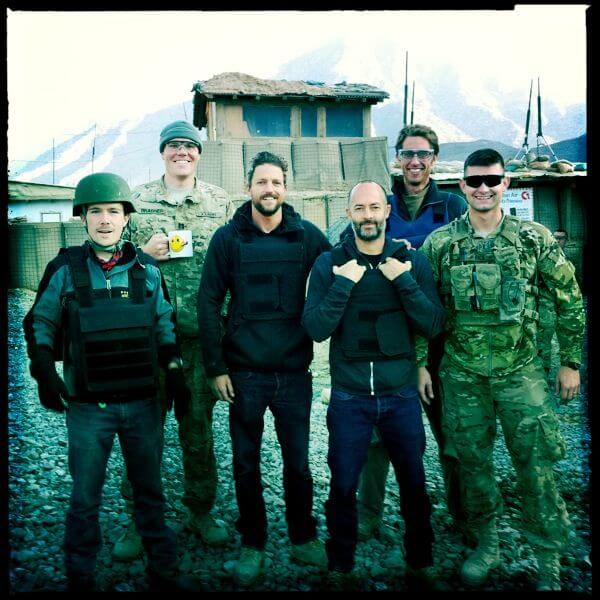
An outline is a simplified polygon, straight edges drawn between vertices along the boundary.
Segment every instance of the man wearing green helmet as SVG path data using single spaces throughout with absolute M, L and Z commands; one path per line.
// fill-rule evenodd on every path
M 47 265 L 33 306 L 23 321 L 31 372 L 37 383 L 40 402 L 46 408 L 66 415 L 69 469 L 73 481 L 64 537 L 65 565 L 69 591 L 95 591 L 96 585 L 94 575 L 97 555 L 102 543 L 99 522 L 99 509 L 107 465 L 114 439 L 118 435 L 129 476 L 135 492 L 135 519 L 148 556 L 148 578 L 151 590 L 198 590 L 193 582 L 178 572 L 175 533 L 164 523 L 165 501 L 162 491 L 160 468 L 163 439 L 160 407 L 157 398 L 159 365 L 165 370 L 167 394 L 179 420 L 189 411 L 190 392 L 185 382 L 176 340 L 173 313 L 161 274 L 153 260 L 121 237 L 134 209 L 127 183 L 116 174 L 98 173 L 83 178 L 76 187 L 72 215 L 81 217 L 89 238 L 83 245 L 65 248 Z M 57 374 L 55 360 L 62 360 L 64 380 Z

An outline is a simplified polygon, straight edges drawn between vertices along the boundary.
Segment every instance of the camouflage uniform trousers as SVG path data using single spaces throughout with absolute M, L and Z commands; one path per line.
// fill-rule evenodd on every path
M 180 338 L 186 383 L 192 392 L 190 411 L 179 426 L 179 437 L 181 446 L 184 472 L 184 491 L 183 504 L 194 514 L 198 516 L 208 513 L 215 503 L 218 478 L 217 474 L 212 425 L 212 416 L 215 403 L 215 399 L 208 386 L 201 361 L 202 357 L 199 343 L 196 338 L 184 338 Z M 126 501 L 128 511 L 131 515 L 133 510 L 131 485 L 124 472 L 121 483 L 121 492 Z M 167 411 L 163 410 L 163 424 Z
M 559 430 L 558 420 L 552 408 L 541 362 L 537 357 L 529 364 L 508 375 L 500 377 L 488 377 L 463 370 L 446 357 L 442 363 L 440 374 L 443 390 L 443 404 L 442 427 L 447 441 L 445 453 L 458 459 L 462 500 L 461 505 L 465 513 L 468 526 L 475 531 L 502 513 L 503 503 L 494 475 L 493 452 L 498 417 L 503 430 L 506 444 L 516 471 L 521 503 L 523 529 L 532 548 L 559 551 L 567 540 L 570 524 L 565 504 L 558 491 L 553 472 L 553 464 L 565 456 L 565 443 Z

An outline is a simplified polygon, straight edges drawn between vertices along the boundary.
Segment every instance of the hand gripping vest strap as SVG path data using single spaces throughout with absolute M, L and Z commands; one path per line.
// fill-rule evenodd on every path
M 153 306 L 150 299 L 145 296 L 145 268 L 136 261 L 129 271 L 129 297 L 105 295 L 99 298 L 93 293 L 83 248 L 69 248 L 67 253 L 75 288 L 74 298 L 67 304 L 68 336 L 72 345 L 72 356 L 76 382 L 76 394 L 79 401 L 98 402 L 124 402 L 155 395 L 158 388 L 158 368 Z
M 341 320 L 337 335 L 344 354 L 348 360 L 364 361 L 409 358 L 414 356 L 414 346 L 408 323 L 399 298 L 393 284 L 377 269 L 369 268 L 358 283 L 354 285 L 351 295 Z M 343 243 L 331 249 L 334 265 L 340 266 L 350 259 L 350 255 Z M 401 247 L 392 255 L 400 260 L 407 260 L 407 251 L 405 247 Z

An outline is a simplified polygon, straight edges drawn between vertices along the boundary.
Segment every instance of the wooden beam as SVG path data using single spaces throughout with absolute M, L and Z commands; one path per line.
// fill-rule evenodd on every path
M 317 106 L 317 137 L 326 137 L 326 106 Z
M 368 106 L 363 106 L 363 137 L 371 137 L 371 109 L 370 105 L 366 105 Z
M 292 106 L 290 113 L 290 133 L 291 137 L 301 137 L 301 106 Z

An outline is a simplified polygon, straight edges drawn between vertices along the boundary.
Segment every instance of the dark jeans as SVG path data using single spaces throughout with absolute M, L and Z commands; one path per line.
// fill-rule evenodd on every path
M 161 410 L 157 399 L 145 399 L 126 403 L 108 404 L 103 409 L 97 404 L 71 402 L 66 415 L 68 433 L 68 463 L 73 482 L 69 509 L 67 513 L 64 546 L 66 571 L 68 576 L 91 576 L 95 570 L 96 557 L 102 544 L 99 522 L 99 510 L 107 465 L 115 435 L 118 435 L 129 478 L 133 488 L 136 526 L 142 538 L 148 558 L 150 568 L 160 572 L 172 569 L 176 563 L 176 541 L 174 533 L 164 522 L 165 501 L 162 491 L 160 468 L 163 443 Z
M 281 448 L 283 463 L 283 483 L 288 533 L 293 544 L 301 544 L 316 538 L 316 520 L 312 515 L 313 483 L 308 464 L 308 454 L 310 415 L 312 396 L 312 377 L 309 372 L 267 373 L 252 371 L 240 371 L 231 373 L 235 396 L 229 411 L 229 420 L 233 454 L 233 469 L 238 507 L 240 515 L 235 525 L 242 537 L 242 545 L 263 549 L 267 539 L 267 523 L 260 469 L 260 455 L 265 413 L 267 406 L 273 414 L 276 433 Z
M 394 468 L 400 491 L 401 512 L 405 523 L 404 544 L 407 564 L 414 568 L 432 565 L 433 532 L 430 522 L 431 508 L 425 485 L 425 476 L 422 457 L 425 449 L 425 437 L 418 394 L 415 386 L 407 386 L 399 394 L 388 396 L 355 395 L 333 388 L 327 414 L 329 437 L 328 463 L 331 471 L 330 494 L 325 508 L 329 538 L 326 543 L 330 570 L 349 572 L 353 568 L 357 537 L 356 492 L 360 473 L 365 463 L 374 425 L 378 427 Z

